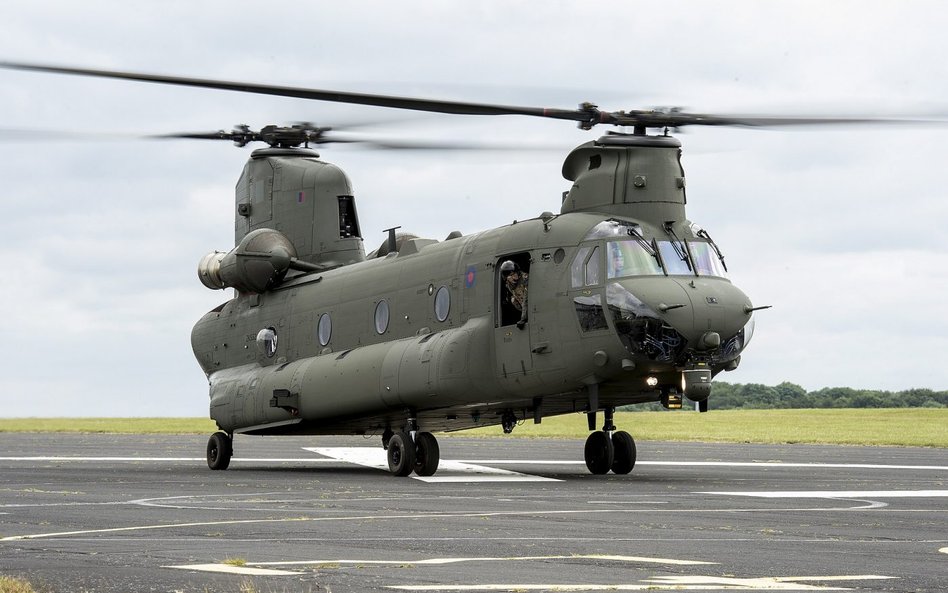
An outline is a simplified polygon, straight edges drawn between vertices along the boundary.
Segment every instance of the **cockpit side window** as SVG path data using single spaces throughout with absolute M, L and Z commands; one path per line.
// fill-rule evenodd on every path
M 608 329 L 606 318 L 602 305 L 602 298 L 600 294 L 584 295 L 574 297 L 574 305 L 577 317 L 580 327 L 583 332 L 588 332 Z
M 585 264 L 585 286 L 597 285 L 601 282 L 600 263 L 600 250 L 598 246 L 595 246 Z
M 571 288 L 581 288 L 601 284 L 602 280 L 601 271 L 601 263 L 600 248 L 597 244 L 596 246 L 585 246 L 580 248 L 575 255 L 570 267 L 571 283 Z
M 579 249 L 571 264 L 571 288 L 582 288 L 585 284 L 584 280 L 585 276 L 584 271 L 584 266 L 587 258 L 593 247 L 586 246 Z

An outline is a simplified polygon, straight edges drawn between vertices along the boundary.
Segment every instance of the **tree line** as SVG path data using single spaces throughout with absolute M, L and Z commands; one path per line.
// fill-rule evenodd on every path
M 733 384 L 721 382 L 715 382 L 712 387 L 711 406 L 717 409 L 733 409 L 738 408 L 753 409 L 806 408 L 901 408 L 910 407 L 939 408 L 948 407 L 948 391 L 938 391 L 917 388 L 898 391 L 871 390 L 842 387 L 825 388 L 814 391 L 808 391 L 798 385 L 788 382 L 773 386 L 758 384 Z
M 845 387 L 835 387 L 809 391 L 798 385 L 786 381 L 775 386 L 758 384 L 734 384 L 715 381 L 709 402 L 712 409 L 774 409 L 807 408 L 948 408 L 948 391 L 937 391 L 919 388 L 896 391 L 857 389 Z M 661 408 L 657 403 L 644 406 L 629 407 L 640 411 Z

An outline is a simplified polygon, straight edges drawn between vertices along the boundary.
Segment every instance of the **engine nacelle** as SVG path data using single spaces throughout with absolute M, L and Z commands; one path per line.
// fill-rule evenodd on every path
M 257 229 L 247 234 L 234 249 L 227 253 L 216 251 L 210 253 L 202 258 L 198 266 L 198 276 L 205 286 L 212 289 L 234 288 L 241 292 L 262 293 L 280 284 L 296 258 L 296 250 L 288 238 L 278 231 L 270 229 Z

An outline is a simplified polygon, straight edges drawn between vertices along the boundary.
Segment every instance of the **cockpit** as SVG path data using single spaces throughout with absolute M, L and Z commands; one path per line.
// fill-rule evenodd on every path
M 608 279 L 656 275 L 694 275 L 727 278 L 727 272 L 723 257 L 716 245 L 704 231 L 696 227 L 696 235 L 702 239 L 680 239 L 668 227 L 669 239 L 646 239 L 640 225 L 616 220 L 608 220 L 600 223 L 591 230 L 585 239 L 590 240 L 605 238 L 606 274 Z
M 690 237 L 679 237 L 670 223 L 663 229 L 646 232 L 641 225 L 629 221 L 605 220 L 592 228 L 577 251 L 571 263 L 570 278 L 577 318 L 583 333 L 613 329 L 630 354 L 656 362 L 679 365 L 699 360 L 715 363 L 724 363 L 737 357 L 749 340 L 754 325 L 743 310 L 747 299 L 727 278 L 727 270 L 720 250 L 707 233 L 695 225 L 690 228 Z

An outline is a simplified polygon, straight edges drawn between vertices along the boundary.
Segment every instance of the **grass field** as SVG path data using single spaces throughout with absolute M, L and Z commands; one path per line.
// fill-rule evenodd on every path
M 891 409 L 730 410 L 698 414 L 690 411 L 674 412 L 624 412 L 616 414 L 615 422 L 619 428 L 632 433 L 637 440 L 763 443 L 809 443 L 940 447 L 948 449 L 948 409 L 899 408 Z M 211 434 L 215 429 L 214 423 L 207 419 L 183 418 L 27 418 L 23 419 L 0 419 L 0 432 L 48 432 L 170 434 Z M 588 433 L 584 414 L 546 418 L 538 426 L 529 421 L 515 429 L 512 436 L 524 438 L 585 438 Z M 485 437 L 504 436 L 499 425 L 445 435 Z

